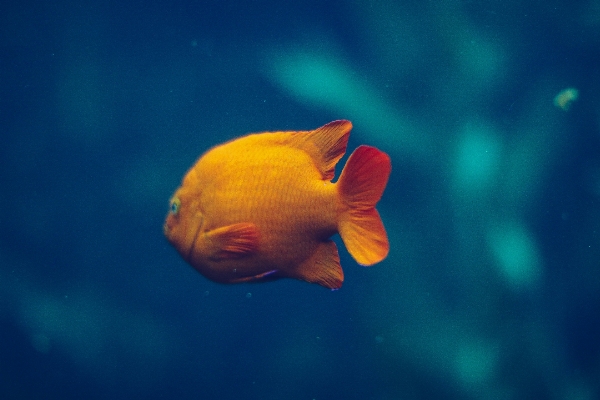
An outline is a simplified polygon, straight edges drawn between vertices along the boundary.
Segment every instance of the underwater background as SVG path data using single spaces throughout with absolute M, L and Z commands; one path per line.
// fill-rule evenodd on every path
M 33 1 L 8 1 L 0 6 L 0 398 L 5 399 L 531 399 L 593 400 L 600 396 L 600 0 L 570 1 L 340 1 Z M 359 267 L 339 245 L 346 281 L 338 292 L 291 279 L 262 284 L 219 285 L 209 281 L 188 266 L 163 237 L 162 226 L 171 194 L 199 155 L 212 146 L 248 132 L 313 129 L 335 119 L 350 119 L 354 125 L 347 153 L 363 142 L 389 152 L 394 170 L 379 207 L 392 248 L 386 261 L 369 268 Z

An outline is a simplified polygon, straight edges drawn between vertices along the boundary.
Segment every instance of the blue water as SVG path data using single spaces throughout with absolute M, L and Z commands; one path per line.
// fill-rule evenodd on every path
M 6 399 L 451 399 L 600 399 L 600 222 L 599 43 L 600 14 L 591 2 L 556 4 L 510 0 L 501 3 L 461 2 L 313 1 L 9 2 L 0 11 L 0 368 L 0 397 Z M 370 269 L 357 266 L 336 237 L 345 274 L 344 286 L 336 292 L 302 282 L 285 280 L 262 284 L 220 285 L 207 280 L 187 265 L 161 235 L 169 198 L 187 170 L 207 148 L 251 131 L 312 129 L 341 117 L 354 122 L 348 153 L 361 143 L 377 146 L 392 156 L 393 174 L 378 208 L 391 238 L 390 256 Z M 565 110 L 553 104 L 556 94 L 571 87 L 578 95 Z

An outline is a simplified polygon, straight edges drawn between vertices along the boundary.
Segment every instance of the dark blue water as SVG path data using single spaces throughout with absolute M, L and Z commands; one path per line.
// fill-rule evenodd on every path
M 591 2 L 474 2 L 310 1 L 5 2 L 0 8 L 0 346 L 0 397 L 8 399 L 128 399 L 132 398 L 255 399 L 592 399 L 600 397 L 600 152 L 599 107 L 600 10 Z M 341 117 L 355 123 L 348 151 L 365 142 L 390 153 L 394 170 L 379 208 L 390 238 L 391 252 L 384 262 L 368 269 L 356 265 L 337 238 L 345 274 L 344 286 L 336 292 L 298 281 L 284 280 L 263 284 L 221 285 L 210 282 L 187 265 L 161 235 L 169 197 L 196 158 L 211 146 L 252 131 L 312 129 Z M 552 103 L 561 90 L 575 88 L 577 95 L 564 110 Z

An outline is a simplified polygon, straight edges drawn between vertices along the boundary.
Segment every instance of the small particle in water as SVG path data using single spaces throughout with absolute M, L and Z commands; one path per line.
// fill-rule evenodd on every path
M 577 99 L 579 94 L 577 89 L 570 87 L 572 88 L 567 88 L 563 90 L 556 95 L 554 99 L 554 105 L 566 111 L 570 108 L 571 104 Z
M 378 344 L 383 342 L 384 340 L 383 336 L 379 335 L 377 335 L 376 337 L 375 335 L 375 340 Z
M 249 291 L 246 295 L 246 299 L 247 297 L 248 299 L 252 297 L 252 295 Z

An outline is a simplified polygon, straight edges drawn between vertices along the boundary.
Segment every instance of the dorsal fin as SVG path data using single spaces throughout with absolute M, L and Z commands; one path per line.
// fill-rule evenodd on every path
M 346 120 L 335 120 L 321 127 L 311 131 L 300 131 L 293 134 L 290 140 L 291 145 L 307 152 L 314 161 L 324 180 L 331 180 L 334 176 L 334 170 L 335 166 L 339 160 L 345 153 L 350 131 L 353 128 L 351 122 Z

